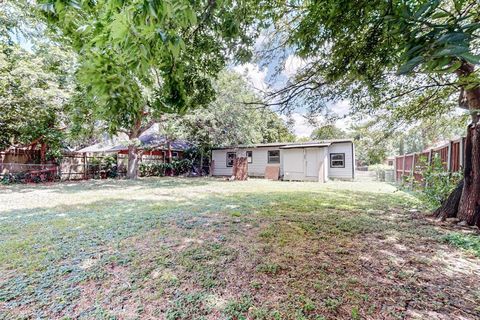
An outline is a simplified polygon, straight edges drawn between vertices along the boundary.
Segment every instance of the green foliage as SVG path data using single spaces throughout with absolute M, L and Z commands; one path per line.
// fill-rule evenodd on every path
M 348 137 L 347 133 L 343 130 L 337 127 L 333 124 L 328 124 L 330 125 L 325 125 L 315 129 L 312 133 L 311 135 L 311 139 L 316 140 L 322 140 L 341 139 L 346 138 Z
M 444 241 L 457 247 L 461 248 L 470 252 L 476 256 L 480 258 L 480 237 L 477 235 L 470 234 L 454 233 L 450 233 L 443 237 Z
M 232 320 L 236 319 L 241 320 L 245 320 L 247 319 L 246 315 L 249 310 L 253 305 L 253 299 L 248 295 L 243 295 L 243 296 L 239 298 L 240 299 L 234 301 L 230 301 L 225 308 L 224 312 L 227 317 L 227 319 Z
M 102 157 L 94 157 L 89 160 L 89 169 L 93 174 L 94 178 L 115 178 L 118 176 L 117 159 L 116 155 L 109 155 Z
M 421 199 L 427 203 L 430 207 L 435 208 L 439 207 L 441 204 L 457 186 L 463 177 L 461 172 L 448 173 L 445 169 L 444 164 L 439 157 L 433 157 L 431 165 L 427 165 L 427 159 L 421 159 L 419 165 L 425 169 L 421 183 L 417 183 L 416 187 L 420 190 Z
M 64 134 L 61 129 L 68 120 L 64 118 L 64 109 L 73 89 L 65 81 L 66 73 L 65 69 L 69 64 L 67 54 L 57 47 L 50 46 L 38 51 L 34 54 L 14 45 L 0 44 L 0 149 L 16 144 L 46 143 L 49 148 L 47 156 L 51 159 L 58 158 L 62 145 Z
M 21 1 L 17 2 L 10 1 L 0 6 L 0 150 L 12 145 L 21 144 L 25 145 L 45 143 L 48 147 L 47 152 L 47 159 L 58 159 L 63 146 L 63 141 L 65 136 L 63 128 L 69 124 L 69 118 L 65 116 L 65 107 L 73 92 L 73 76 L 75 61 L 75 57 L 65 48 L 50 40 L 45 31 L 45 26 L 37 20 L 26 4 Z
M 87 122 L 96 120 L 105 125 L 112 134 L 125 130 L 134 139 L 154 121 L 164 113 L 184 114 L 189 108 L 205 106 L 214 99 L 214 92 L 211 81 L 225 66 L 228 58 L 234 57 L 240 60 L 248 58 L 255 31 L 248 27 L 254 20 L 254 4 L 249 2 L 234 3 L 228 0 L 213 4 L 188 0 L 146 1 L 141 0 L 118 1 L 101 0 L 97 1 L 37 0 L 40 15 L 53 29 L 58 30 L 59 40 L 70 45 L 80 54 L 77 74 L 87 101 L 78 100 L 76 106 L 77 120 Z
M 172 172 L 176 175 L 179 175 L 187 173 L 192 169 L 192 160 L 188 159 L 183 159 L 179 160 L 175 160 L 169 163 L 158 163 L 154 162 L 148 163 L 142 163 L 139 167 L 140 175 L 145 177 L 154 176 L 164 176 L 170 172 Z
M 17 183 L 22 183 L 25 181 L 25 177 L 26 177 L 25 173 L 21 172 L 22 173 L 6 173 L 2 174 L 0 182 L 0 184 L 5 185 Z
M 224 70 L 216 81 L 214 87 L 217 93 L 217 98 L 204 109 L 196 109 L 182 117 L 171 119 L 175 124 L 177 132 L 183 132 L 180 136 L 197 145 L 201 152 L 207 153 L 212 147 L 284 141 L 293 141 L 294 136 L 281 118 L 271 110 L 245 106 L 243 102 L 256 101 L 256 96 L 239 74 Z
M 478 73 L 480 34 L 480 7 L 477 0 L 462 0 L 428 1 L 401 0 L 387 1 L 377 0 L 349 1 L 321 0 L 317 1 L 298 1 L 294 7 L 289 5 L 279 6 L 277 1 L 269 1 L 270 6 L 268 12 L 273 22 L 271 27 L 276 31 L 264 58 L 271 60 L 274 50 L 279 47 L 277 57 L 290 55 L 291 50 L 306 63 L 290 80 L 288 86 L 278 91 L 277 96 L 285 109 L 290 109 L 298 105 L 309 110 L 326 110 L 325 104 L 318 101 L 349 100 L 352 107 L 352 114 L 361 119 L 364 114 L 376 114 L 392 118 L 395 126 L 423 118 L 433 118 L 453 110 L 458 104 L 459 88 L 470 89 L 480 84 L 480 78 Z M 277 43 L 289 44 L 287 50 Z

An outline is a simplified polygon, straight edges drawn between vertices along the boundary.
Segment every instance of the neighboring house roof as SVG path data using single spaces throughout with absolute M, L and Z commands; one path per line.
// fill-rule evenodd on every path
M 312 141 L 306 142 L 288 142 L 280 143 L 282 142 L 270 143 L 257 144 L 243 145 L 212 148 L 215 150 L 225 149 L 246 148 L 250 148 L 273 147 L 277 147 L 282 149 L 297 148 L 320 147 L 326 147 L 334 143 L 348 142 L 353 143 L 353 139 L 337 139 L 333 140 Z
M 168 150 L 168 141 L 165 136 L 153 133 L 147 133 L 147 132 L 139 137 L 141 143 L 139 148 L 144 149 L 155 149 Z M 117 152 L 121 151 L 128 150 L 128 145 L 120 144 L 115 145 L 110 143 L 99 143 L 79 150 L 76 152 L 85 153 L 100 153 Z M 175 140 L 170 142 L 170 149 L 173 151 L 184 151 L 193 146 L 189 142 L 182 140 Z

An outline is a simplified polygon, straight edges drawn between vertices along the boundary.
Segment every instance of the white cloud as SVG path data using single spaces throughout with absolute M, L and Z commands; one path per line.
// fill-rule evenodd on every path
M 350 101 L 346 100 L 342 100 L 331 104 L 327 104 L 327 106 L 331 111 L 335 112 L 338 116 L 342 116 L 346 115 L 350 112 L 351 104 L 350 106 Z
M 294 77 L 299 70 L 307 65 L 308 61 L 305 60 L 297 56 L 292 54 L 293 55 L 289 55 L 285 61 L 284 68 L 282 72 L 282 74 L 288 78 L 290 78 Z
M 298 137 L 310 137 L 311 134 L 315 128 L 305 117 L 305 116 L 299 113 L 292 113 L 290 117 L 293 121 L 293 133 Z M 288 120 L 287 116 L 281 114 L 281 118 L 285 120 L 284 121 Z M 323 119 L 320 115 L 317 119 L 321 122 Z
M 268 87 L 266 80 L 268 70 L 266 67 L 262 70 L 257 64 L 249 63 L 237 66 L 232 69 L 240 74 L 251 84 L 254 89 L 264 92 L 267 91 Z

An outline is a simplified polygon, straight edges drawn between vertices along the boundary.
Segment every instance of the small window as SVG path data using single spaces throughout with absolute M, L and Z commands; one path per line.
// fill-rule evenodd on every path
M 179 156 L 178 152 L 172 152 L 172 159 L 178 159 L 179 157 Z
M 330 155 L 330 167 L 333 168 L 345 168 L 345 154 L 343 153 L 333 153 L 331 154 Z
M 227 152 L 226 157 L 226 166 L 229 167 L 233 167 L 235 158 L 236 158 L 236 152 Z
M 280 163 L 280 151 L 278 150 L 271 150 L 269 151 L 268 152 L 268 163 L 271 164 Z
M 252 151 L 246 151 L 247 162 L 250 163 L 254 162 L 253 161 L 253 156 Z

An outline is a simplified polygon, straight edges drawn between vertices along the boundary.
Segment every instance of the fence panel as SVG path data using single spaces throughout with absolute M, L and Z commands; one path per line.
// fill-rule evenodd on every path
M 464 151 L 465 137 L 451 142 L 440 147 L 419 153 L 411 154 L 407 154 L 395 157 L 396 182 L 403 181 L 404 177 L 413 177 L 417 181 L 421 182 L 423 179 L 423 173 L 426 169 L 428 164 L 431 164 L 433 158 L 438 157 L 441 161 L 445 171 L 453 172 L 457 172 L 462 170 L 464 155 Z

